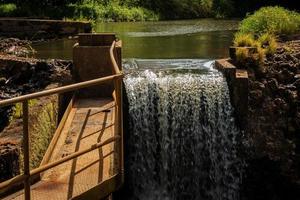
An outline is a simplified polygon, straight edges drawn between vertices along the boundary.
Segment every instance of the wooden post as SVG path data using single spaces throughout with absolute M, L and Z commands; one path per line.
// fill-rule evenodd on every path
M 23 103 L 23 143 L 24 161 L 24 174 L 26 177 L 25 181 L 24 181 L 25 199 L 26 200 L 30 200 L 30 173 L 29 154 L 29 137 L 28 120 L 28 116 L 29 118 L 28 111 L 28 100 L 25 100 Z

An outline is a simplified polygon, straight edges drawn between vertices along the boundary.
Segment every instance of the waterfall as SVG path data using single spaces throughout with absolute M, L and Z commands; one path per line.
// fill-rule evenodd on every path
M 126 155 L 127 169 L 126 175 L 128 187 L 131 191 L 131 196 L 125 199 L 156 200 L 180 200 L 184 199 L 193 200 L 234 200 L 239 199 L 239 186 L 241 182 L 241 161 L 238 156 L 238 140 L 240 133 L 235 125 L 227 84 L 221 73 L 211 67 L 211 62 L 204 60 L 132 60 L 125 63 L 126 75 L 124 80 L 129 104 L 129 129 L 127 145 L 128 150 Z

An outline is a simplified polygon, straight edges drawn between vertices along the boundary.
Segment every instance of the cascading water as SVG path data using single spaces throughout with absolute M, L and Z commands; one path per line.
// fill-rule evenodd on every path
M 235 125 L 227 84 L 221 73 L 213 69 L 210 62 L 202 60 L 135 60 L 125 64 L 127 74 L 124 80 L 129 103 L 129 129 L 127 145 L 128 150 L 126 158 L 127 166 L 127 184 L 132 194 L 125 199 L 157 200 L 190 199 L 205 200 L 234 200 L 239 199 L 239 187 L 241 180 L 241 161 L 238 157 L 237 151 L 239 132 Z

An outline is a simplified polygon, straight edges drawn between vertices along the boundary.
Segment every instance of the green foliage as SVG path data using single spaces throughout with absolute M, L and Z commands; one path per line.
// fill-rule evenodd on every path
M 95 20 L 132 21 L 157 20 L 160 18 L 163 19 L 188 19 L 210 17 L 224 18 L 232 15 L 234 6 L 234 0 L 42 0 L 44 1 L 36 0 L 10 0 L 16 3 L 18 10 L 13 16 L 45 17 L 56 18 L 70 18 L 82 20 L 83 19 Z
M 275 53 L 277 48 L 277 44 L 276 37 L 273 35 L 269 33 L 266 33 L 262 35 L 258 38 L 258 42 L 260 46 L 260 49 L 261 47 L 263 51 L 264 50 L 266 55 L 271 55 Z
M 285 9 L 281 7 L 276 6 L 274 7 L 264 7 L 260 9 L 253 14 L 248 16 L 247 18 L 243 20 L 240 26 L 239 31 L 243 33 L 249 33 L 255 35 L 261 35 L 265 33 L 278 34 L 291 34 L 295 33 L 300 30 L 300 14 L 296 12 Z
M 31 102 L 29 107 L 30 111 L 29 119 L 30 145 L 30 167 L 31 169 L 35 168 L 39 166 L 44 156 L 54 134 L 56 129 L 58 110 L 57 106 L 57 102 L 53 99 L 49 101 L 44 102 L 39 99 Z M 20 162 L 20 169 L 22 173 L 23 167 L 23 152 L 21 152 L 20 157 L 19 164 Z
M 254 49 L 250 49 L 246 47 L 239 47 L 241 48 L 237 48 L 235 54 L 236 58 L 235 59 L 236 64 L 240 67 L 242 66 L 244 68 L 253 67 L 258 67 L 262 66 L 265 56 L 265 50 L 264 52 L 261 48 L 257 48 L 256 52 L 252 50 Z
M 276 51 L 277 47 L 277 43 L 276 38 L 273 34 L 268 33 L 262 34 L 259 38 L 255 39 L 253 35 L 245 33 L 238 33 L 235 35 L 234 42 L 234 46 L 237 47 L 235 54 L 237 64 L 243 66 L 249 65 L 256 66 L 262 66 L 264 59 L 267 55 L 273 55 Z M 252 47 L 251 52 L 249 48 L 249 47 Z M 252 49 L 255 48 L 255 50 Z
M 250 34 L 236 33 L 234 39 L 234 46 L 237 47 L 255 47 L 257 46 L 257 42 L 254 39 L 253 35 Z
M 238 63 L 242 63 L 249 62 L 249 59 L 252 60 L 255 65 L 262 65 L 263 61 L 266 56 L 272 55 L 276 52 L 277 46 L 277 42 L 276 35 L 297 33 L 300 29 L 300 14 L 296 12 L 285 9 L 281 7 L 276 6 L 274 7 L 265 7 L 260 9 L 253 14 L 248 16 L 247 18 L 243 20 L 239 28 L 239 32 L 236 34 L 233 42 L 235 47 L 254 47 L 258 50 L 255 54 L 246 56 L 246 53 L 241 50 L 236 51 L 236 58 Z
M 48 104 L 44 105 L 43 110 L 39 113 L 38 114 L 35 119 L 35 123 L 30 126 L 30 134 L 31 132 L 30 139 L 31 146 L 30 148 L 31 152 L 30 159 L 30 165 L 31 169 L 35 168 L 39 166 L 50 143 L 53 135 L 56 129 L 57 115 L 57 107 L 56 103 L 50 102 Z
M 230 16 L 232 16 L 234 12 L 234 4 L 233 0 L 213 0 L 213 8 L 214 16 L 217 18 L 224 18 Z
M 6 4 L 0 4 L 0 17 L 8 17 L 13 16 L 16 12 L 17 8 L 16 4 L 10 3 Z
M 17 103 L 13 108 L 13 114 L 10 118 L 10 122 L 11 121 L 14 119 L 22 118 L 23 114 L 23 108 L 22 103 Z M 30 108 L 37 104 L 37 100 L 35 99 L 31 99 L 33 100 L 29 100 L 28 103 L 28 107 Z
M 152 11 L 141 7 L 130 7 L 113 3 L 102 4 L 89 1 L 85 1 L 81 4 L 70 4 L 67 6 L 68 10 L 68 17 L 79 20 L 85 19 L 90 20 L 105 21 L 109 20 L 110 21 L 145 21 L 158 20 L 159 16 Z
M 246 48 L 238 48 L 236 51 L 236 61 L 241 64 L 243 64 L 245 61 L 249 56 L 249 50 Z

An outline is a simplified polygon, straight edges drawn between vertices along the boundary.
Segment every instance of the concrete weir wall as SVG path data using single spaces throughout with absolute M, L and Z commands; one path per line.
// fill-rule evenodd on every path
M 88 22 L 73 22 L 58 20 L 44 20 L 32 19 L 10 18 L 0 18 L 0 36 L 16 37 L 23 38 L 27 37 L 36 39 L 40 37 L 50 37 L 54 35 L 57 36 L 64 36 L 75 35 L 79 33 L 90 33 L 92 30 L 91 24 Z
M 249 86 L 248 83 L 248 74 L 247 70 L 239 69 L 238 69 L 231 63 L 229 59 L 220 59 L 222 60 L 217 60 L 215 64 L 215 67 L 223 73 L 226 78 L 231 95 L 231 101 L 235 109 L 236 119 L 241 129 L 245 129 L 247 125 L 248 101 Z

